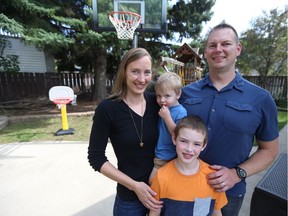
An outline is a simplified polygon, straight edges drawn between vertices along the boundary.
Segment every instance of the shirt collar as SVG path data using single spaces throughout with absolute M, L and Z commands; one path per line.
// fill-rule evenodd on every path
M 234 87 L 236 89 L 242 92 L 243 92 L 244 88 L 244 80 L 240 73 L 236 71 L 235 70 L 236 75 L 234 79 L 225 87 L 225 89 L 229 89 Z M 203 82 L 201 84 L 201 88 L 204 88 L 207 84 L 207 86 L 211 86 L 212 87 L 213 85 L 211 79 L 210 81 L 209 73 L 207 73 L 203 79 Z

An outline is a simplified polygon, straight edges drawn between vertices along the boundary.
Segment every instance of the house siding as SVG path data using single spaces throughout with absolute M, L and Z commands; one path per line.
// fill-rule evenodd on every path
M 54 58 L 50 55 L 46 54 L 42 51 L 38 50 L 35 46 L 31 45 L 26 45 L 20 38 L 14 37 L 8 37 L 8 39 L 11 43 L 10 47 L 6 47 L 3 54 L 4 56 L 9 55 L 17 55 L 18 57 L 19 62 L 20 72 L 36 72 L 40 73 L 51 72 L 55 72 L 55 67 Z

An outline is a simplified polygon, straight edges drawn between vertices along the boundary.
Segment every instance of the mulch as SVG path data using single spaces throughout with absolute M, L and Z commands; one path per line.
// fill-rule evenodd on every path
M 0 102 L 0 115 L 8 116 L 15 116 L 36 115 L 42 115 L 57 114 L 61 113 L 60 109 L 57 107 L 58 106 L 46 98 L 39 98 L 37 99 L 29 99 L 13 101 L 4 102 Z M 92 112 L 95 110 L 96 106 L 96 102 L 92 101 L 88 99 L 80 99 L 82 100 L 77 100 L 76 105 L 67 104 L 66 108 L 67 112 L 67 114 L 72 113 L 79 113 Z

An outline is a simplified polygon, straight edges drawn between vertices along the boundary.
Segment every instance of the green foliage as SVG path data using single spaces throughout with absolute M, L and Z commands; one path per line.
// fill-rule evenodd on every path
M 5 57 L 1 56 L 0 57 L 0 73 L 3 72 L 14 73 L 18 73 L 20 70 L 18 56 L 14 55 L 6 55 Z
M 75 40 L 72 38 L 68 38 L 63 35 L 56 33 L 48 32 L 42 29 L 29 29 L 28 31 L 27 29 L 27 34 L 23 36 L 23 37 L 27 43 L 35 45 L 38 48 L 42 50 L 50 51 L 51 53 L 55 53 L 61 50 L 69 47 L 69 45 L 73 44 Z
M 181 42 L 183 38 L 198 38 L 202 30 L 202 23 L 205 22 L 210 21 L 212 14 L 211 10 L 215 3 L 215 0 L 193 0 L 187 1 L 183 0 L 179 0 L 172 8 L 168 10 L 168 29 L 169 31 L 167 35 L 167 39 L 175 38 L 178 33 L 179 35 L 178 42 Z
M 58 70 L 63 70 L 76 71 L 75 66 L 79 66 L 81 72 L 88 72 L 101 73 L 96 76 L 103 78 L 106 72 L 110 74 L 116 72 L 119 61 L 124 52 L 132 47 L 132 41 L 123 41 L 118 39 L 115 32 L 106 32 L 98 33 L 93 31 L 92 0 L 67 0 L 63 1 L 47 0 L 10 0 L 0 5 L 0 28 L 10 33 L 19 33 L 26 43 L 32 44 L 42 50 L 48 51 L 56 57 Z M 212 15 L 211 8 L 215 4 L 215 0 L 205 0 L 201 1 L 195 0 L 188 1 L 180 0 L 168 11 L 168 34 L 150 33 L 140 33 L 138 47 L 145 47 L 151 54 L 156 63 L 164 53 L 170 56 L 175 52 L 172 46 L 163 42 L 163 38 L 181 41 L 184 37 L 189 38 L 198 38 L 202 29 L 202 23 L 210 20 Z M 100 21 L 102 15 L 107 19 L 107 7 L 106 0 L 98 0 L 99 11 L 106 12 L 98 15 Z M 150 0 L 149 6 L 159 8 L 159 1 L 155 0 Z M 103 89 L 104 82 L 99 83 L 95 83 L 95 88 Z M 161 10 L 154 10 L 156 14 L 161 15 Z M 101 91 L 96 89 L 94 91 L 96 95 Z M 108 57 L 111 64 L 106 63 Z
M 261 76 L 276 75 L 287 75 L 287 28 L 286 24 L 287 20 L 287 7 L 284 11 L 275 9 L 271 10 L 269 14 L 267 12 L 263 12 L 263 16 L 255 19 L 252 23 L 252 28 L 243 33 L 241 40 L 243 47 L 242 53 L 238 61 L 237 65 L 241 72 L 248 75 L 250 71 L 256 70 Z
M 1 28 L 3 32 L 10 32 L 8 33 L 23 35 L 24 30 L 23 26 L 16 21 L 12 18 L 11 19 L 9 18 L 5 15 L 1 13 L 0 14 L 0 28 Z
M 18 56 L 14 55 L 9 55 L 3 56 L 4 50 L 7 47 L 11 47 L 11 44 L 7 37 L 3 36 L 0 35 L 0 72 L 3 72 L 16 73 L 20 71 Z

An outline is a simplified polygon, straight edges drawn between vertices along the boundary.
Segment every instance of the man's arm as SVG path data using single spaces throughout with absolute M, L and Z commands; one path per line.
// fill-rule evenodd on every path
M 279 148 L 278 138 L 274 139 L 276 140 L 270 141 L 263 141 L 257 140 L 258 148 L 255 153 L 250 156 L 247 160 L 238 166 L 245 170 L 248 176 L 250 176 L 264 170 L 273 163 L 278 154 Z M 236 172 L 236 169 L 232 168 L 230 169 L 222 166 L 216 165 L 212 165 L 211 168 L 216 171 L 207 176 L 208 182 L 215 190 L 219 192 L 226 191 L 231 188 L 237 183 L 241 181 Z
M 247 176 L 250 176 L 259 172 L 265 169 L 272 164 L 275 159 L 277 156 L 279 151 L 279 147 L 278 138 L 274 139 L 276 140 L 270 141 L 263 141 L 257 140 L 258 149 L 257 149 L 255 153 L 250 156 L 248 160 L 247 160 L 239 166 L 244 169 L 247 173 Z

